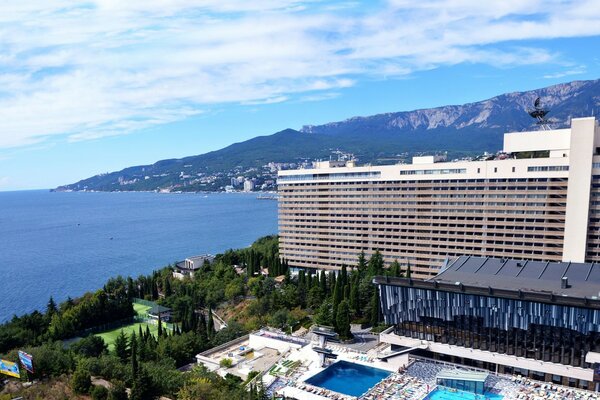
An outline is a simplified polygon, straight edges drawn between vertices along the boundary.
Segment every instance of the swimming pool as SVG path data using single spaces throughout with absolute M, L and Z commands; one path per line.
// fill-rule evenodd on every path
M 389 371 L 344 361 L 340 361 L 333 364 L 307 380 L 306 383 L 316 386 L 331 390 L 336 392 L 353 396 L 359 396 L 363 394 L 382 380 L 390 375 Z
M 438 388 L 431 392 L 426 398 L 426 400 L 499 400 L 503 399 L 503 396 L 497 394 L 491 393 L 486 393 L 483 395 L 467 392 L 454 390 L 454 391 L 438 387 Z

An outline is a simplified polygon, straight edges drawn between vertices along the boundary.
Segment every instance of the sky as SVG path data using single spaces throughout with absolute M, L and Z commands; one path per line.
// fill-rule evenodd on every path
M 268 135 L 284 129 L 341 120 L 355 116 L 473 102 L 507 92 L 529 90 L 564 82 L 600 78 L 600 0 L 507 0 L 390 0 L 384 1 L 252 0 L 8 0 L 0 2 L 0 191 L 51 188 L 102 173 L 165 159 L 200 154 L 260 135 Z

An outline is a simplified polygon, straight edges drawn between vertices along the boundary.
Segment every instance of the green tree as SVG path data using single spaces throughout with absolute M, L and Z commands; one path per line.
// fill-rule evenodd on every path
M 397 260 L 394 260 L 391 264 L 389 270 L 391 276 L 397 277 L 401 277 L 402 275 L 402 273 L 400 265 Z
M 379 294 L 378 290 L 374 290 L 370 306 L 370 314 L 371 319 L 370 321 L 372 326 L 377 326 L 379 322 Z
M 208 313 L 207 332 L 207 336 L 210 341 L 213 337 L 215 332 L 215 327 L 212 310 L 209 306 Z
M 270 321 L 271 325 L 275 327 L 284 330 L 287 325 L 289 318 L 289 312 L 286 308 L 282 308 L 278 310 L 271 316 Z
M 120 359 L 123 363 L 127 362 L 129 355 L 129 348 L 127 336 L 123 330 L 121 330 L 114 343 L 114 347 L 115 353 Z
M 79 368 L 75 370 L 71 379 L 71 386 L 74 391 L 79 394 L 85 394 L 89 393 L 91 386 L 91 377 L 89 372 L 85 370 Z
M 98 357 L 102 354 L 107 352 L 108 347 L 102 338 L 94 335 L 90 335 L 80 340 L 72 345 L 71 349 L 75 352 L 86 357 Z
M 49 319 L 58 311 L 57 306 L 52 296 L 51 296 L 47 304 L 46 313 L 47 318 L 49 318 Z
M 369 276 L 382 275 L 384 270 L 384 264 L 383 259 L 378 249 L 375 252 L 370 259 L 368 265 L 368 270 Z
M 357 273 L 353 276 L 350 294 L 350 305 L 352 309 L 356 316 L 359 316 L 361 313 L 360 301 L 359 284 L 359 277 Z
M 169 276 L 165 277 L 163 285 L 165 298 L 168 298 L 172 296 L 172 292 L 171 281 L 169 277 L 167 277 Z
M 367 267 L 367 262 L 365 256 L 364 251 L 360 251 L 362 252 L 359 255 L 358 260 L 357 267 L 359 274 L 363 275 L 366 271 Z
M 342 339 L 348 339 L 352 337 L 350 330 L 350 308 L 347 300 L 343 300 L 338 307 L 336 325 L 338 333 Z
M 341 287 L 341 283 L 342 283 L 340 278 L 338 278 L 335 285 L 332 298 L 332 320 L 334 324 L 337 322 L 337 310 L 340 303 L 342 301 L 343 293 L 342 294 L 343 288 Z
M 130 342 L 130 348 L 131 370 L 132 378 L 135 380 L 137 377 L 139 367 L 138 366 L 138 340 L 137 340 L 135 332 L 134 331 L 131 335 Z
M 92 388 L 91 394 L 92 400 L 107 400 L 109 393 L 108 389 L 107 389 L 103 386 L 97 385 L 99 386 L 94 386 L 93 390 Z
M 326 275 L 324 270 L 321 270 L 320 275 L 320 280 L 319 280 L 321 292 L 322 296 L 327 296 L 327 282 Z
M 129 398 L 129 400 L 147 400 L 153 398 L 153 386 L 149 376 L 145 368 L 141 367 L 138 372 L 137 377 L 133 381 Z
M 314 320 L 317 324 L 321 325 L 330 326 L 334 325 L 333 317 L 332 312 L 332 304 L 330 300 L 325 300 L 321 305 L 315 314 Z
M 125 385 L 123 382 L 119 381 L 113 381 L 113 386 L 108 396 L 108 400 L 128 400 L 128 398 Z
M 315 286 L 311 288 L 308 294 L 307 302 L 307 306 L 311 309 L 314 310 L 318 308 L 321 304 L 323 300 L 323 293 L 321 289 L 321 288 L 320 284 L 319 286 Z

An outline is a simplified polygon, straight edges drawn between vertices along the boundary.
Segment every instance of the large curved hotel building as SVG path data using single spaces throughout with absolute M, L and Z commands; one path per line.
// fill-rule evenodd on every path
M 359 252 L 364 251 L 367 257 L 376 250 L 380 251 L 388 264 L 395 260 L 404 266 L 410 265 L 413 277 L 433 277 L 447 258 L 467 255 L 547 261 L 584 262 L 600 261 L 600 130 L 595 118 L 573 118 L 570 129 L 505 133 L 503 153 L 480 161 L 441 162 L 437 157 L 415 157 L 412 164 L 381 166 L 356 166 L 352 163 L 320 162 L 312 169 L 281 171 L 278 176 L 280 253 L 294 268 L 337 269 L 344 265 L 355 266 Z

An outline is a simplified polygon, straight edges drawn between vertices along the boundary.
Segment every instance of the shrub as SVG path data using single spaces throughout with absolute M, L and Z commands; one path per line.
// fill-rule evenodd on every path
M 233 364 L 232 360 L 228 358 L 223 358 L 220 362 L 220 366 L 224 368 L 230 368 Z
M 76 369 L 72 377 L 71 382 L 72 389 L 77 393 L 82 394 L 87 394 L 91 387 L 91 377 L 88 371 L 81 369 Z
M 119 381 L 115 381 L 117 382 L 113 382 L 113 387 L 108 396 L 108 400 L 128 400 L 128 397 L 126 392 L 126 388 L 123 382 Z
M 107 400 L 109 393 L 108 389 L 107 389 L 103 386 L 96 386 L 92 389 L 91 394 L 91 396 L 93 400 Z

